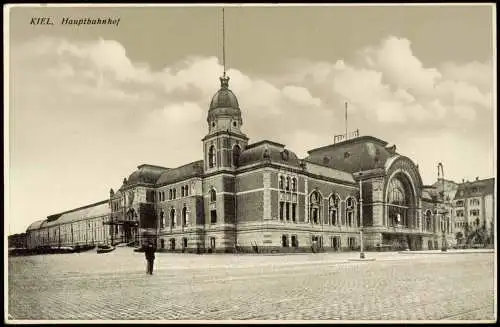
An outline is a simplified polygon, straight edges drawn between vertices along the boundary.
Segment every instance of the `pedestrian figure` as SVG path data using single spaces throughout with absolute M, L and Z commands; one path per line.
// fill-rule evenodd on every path
M 153 274 L 153 269 L 155 257 L 155 250 L 156 250 L 153 245 L 154 244 L 149 243 L 145 250 L 145 255 L 147 262 L 147 273 L 151 275 Z

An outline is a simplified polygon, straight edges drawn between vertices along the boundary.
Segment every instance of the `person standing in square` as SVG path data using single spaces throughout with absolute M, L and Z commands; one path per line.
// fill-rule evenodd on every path
M 145 250 L 145 255 L 147 262 L 147 273 L 151 275 L 153 274 L 153 270 L 155 257 L 155 250 L 156 250 L 152 243 L 149 243 Z

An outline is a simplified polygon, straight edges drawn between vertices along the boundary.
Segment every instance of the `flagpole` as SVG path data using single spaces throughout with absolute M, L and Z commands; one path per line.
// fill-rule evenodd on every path
M 348 102 L 346 100 L 345 102 L 345 140 L 347 140 L 347 132 L 348 128 L 347 115 Z
M 223 41 L 222 39 L 223 55 L 223 70 L 224 68 L 223 74 L 225 78 L 226 72 L 226 67 L 225 48 L 225 21 L 224 8 L 222 8 L 222 24 L 223 22 L 222 31 L 222 35 Z

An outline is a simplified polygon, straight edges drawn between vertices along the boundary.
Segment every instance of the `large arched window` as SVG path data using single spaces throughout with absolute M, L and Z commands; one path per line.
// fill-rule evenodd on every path
M 233 166 L 237 167 L 239 162 L 240 152 L 241 154 L 241 149 L 239 145 L 235 145 L 233 148 L 232 155 L 232 160 Z
M 170 211 L 170 221 L 172 229 L 174 226 L 175 228 L 175 210 L 173 207 Z
M 339 216 L 339 209 L 340 199 L 337 194 L 332 194 L 329 199 L 329 224 L 337 226 L 340 225 Z
M 216 193 L 215 189 L 211 189 L 209 193 L 211 203 L 212 202 L 216 202 Z
M 213 145 L 211 145 L 209 149 L 208 155 L 209 167 L 211 168 L 215 167 L 216 161 L 216 159 L 215 154 L 216 156 L 215 150 L 215 146 Z
M 410 211 L 410 206 L 412 202 L 412 191 L 406 176 L 399 173 L 392 178 L 389 183 L 387 192 L 388 220 L 390 226 L 412 227 L 410 221 L 413 217 Z
M 280 176 L 279 179 L 279 189 L 284 189 L 284 184 L 285 178 L 284 176 Z
M 355 201 L 353 197 L 348 197 L 345 202 L 345 208 L 346 222 L 347 226 L 352 227 L 356 226 L 355 225 L 355 211 L 356 205 Z
M 318 191 L 313 191 L 310 196 L 310 220 L 312 224 L 319 224 L 321 220 L 321 207 L 322 200 L 321 196 Z
M 188 218 L 188 214 L 187 207 L 184 206 L 182 210 L 182 224 L 183 226 L 187 226 Z

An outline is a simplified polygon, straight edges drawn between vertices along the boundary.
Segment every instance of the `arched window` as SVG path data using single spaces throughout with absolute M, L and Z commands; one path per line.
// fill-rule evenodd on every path
M 297 190 L 297 182 L 296 178 L 292 178 L 291 181 L 291 188 L 292 192 L 296 192 Z
M 183 226 L 187 226 L 188 216 L 188 212 L 186 207 L 183 207 L 182 212 L 182 224 Z
M 313 191 L 310 196 L 310 217 L 311 223 L 315 224 L 319 224 L 321 220 L 321 196 L 318 191 Z
M 355 202 L 354 198 L 350 197 L 349 196 L 346 200 L 346 222 L 347 226 L 352 227 L 355 225 L 354 217 L 355 213 Z
M 337 194 L 332 194 L 329 199 L 329 224 L 336 226 L 340 225 L 339 218 L 339 207 L 340 199 Z
M 234 167 L 238 166 L 240 154 L 241 153 L 241 149 L 238 144 L 233 147 L 232 156 L 232 162 Z
M 210 192 L 210 201 L 212 202 L 216 202 L 216 193 L 215 189 L 211 189 Z
M 215 153 L 215 146 L 213 145 L 211 145 L 209 149 L 208 158 L 209 163 L 209 167 L 211 168 L 215 167 L 216 162 Z
M 176 199 L 176 190 L 174 187 L 173 192 L 173 199 Z
M 164 228 L 165 224 L 165 219 L 163 209 L 160 213 L 160 228 Z
M 175 210 L 173 207 L 170 211 L 170 221 L 172 229 L 174 226 L 175 228 Z
M 184 186 L 181 186 L 181 197 L 184 197 L 185 196 L 184 191 L 185 191 Z
M 185 195 L 185 196 L 189 196 L 189 187 L 187 184 L 185 187 L 185 193 L 184 191 Z
M 286 181 L 285 188 L 286 190 L 290 190 L 290 177 L 286 177 Z
M 411 191 L 409 183 L 405 175 L 397 175 L 391 179 L 388 186 L 387 196 L 388 214 L 388 221 L 390 226 L 395 226 L 410 227 L 410 221 L 413 217 L 413 215 L 410 211 L 411 195 Z
M 169 200 L 172 200 L 173 198 L 173 193 L 172 189 L 169 189 Z
M 284 189 L 284 178 L 285 180 L 284 176 L 280 176 L 279 179 L 279 189 Z

